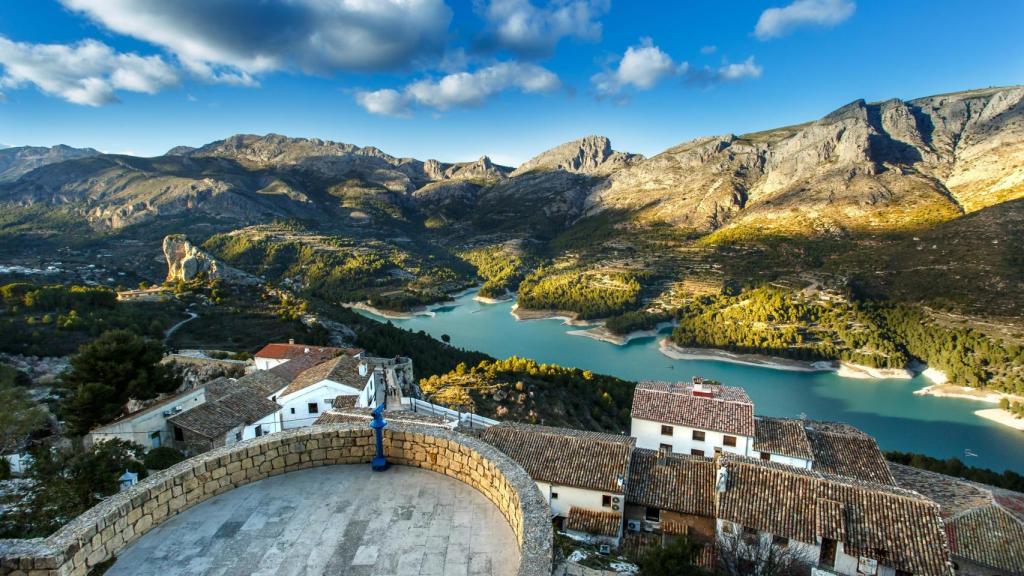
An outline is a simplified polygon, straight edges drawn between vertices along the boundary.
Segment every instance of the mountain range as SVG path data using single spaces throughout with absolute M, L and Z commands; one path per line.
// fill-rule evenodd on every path
M 277 135 L 237 135 L 196 148 L 178 146 L 160 157 L 142 158 L 63 147 L 0 149 L 0 201 L 8 214 L 0 223 L 0 237 L 19 240 L 8 249 L 24 250 L 26 240 L 62 243 L 72 234 L 101 242 L 128 236 L 157 246 L 165 233 L 180 232 L 223 252 L 217 255 L 253 271 L 308 284 L 292 266 L 262 258 L 241 258 L 237 239 L 242 235 L 256 242 L 296 242 L 318 252 L 373 250 L 388 254 L 378 273 L 382 287 L 424 288 L 438 272 L 438 258 L 490 246 L 553 266 L 587 271 L 625 269 L 641 278 L 645 299 L 658 298 L 674 281 L 710 277 L 741 282 L 798 278 L 852 284 L 875 296 L 934 303 L 982 316 L 1013 317 L 1022 313 L 1014 295 L 1022 287 L 1021 204 L 1024 193 L 1024 86 L 973 90 L 909 100 L 854 101 L 813 122 L 750 134 L 712 136 L 685 142 L 650 158 L 614 150 L 607 137 L 589 136 L 549 149 L 515 168 L 495 164 L 485 156 L 474 162 L 456 163 L 395 157 L 373 147 Z M 445 265 L 457 279 L 468 274 L 459 264 Z M 396 284 L 396 270 L 420 279 Z

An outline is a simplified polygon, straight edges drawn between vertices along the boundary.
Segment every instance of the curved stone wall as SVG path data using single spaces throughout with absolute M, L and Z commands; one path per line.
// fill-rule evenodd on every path
M 0 575 L 63 576 L 83 576 L 94 566 L 110 559 L 153 527 L 196 504 L 238 486 L 283 473 L 316 466 L 368 463 L 375 450 L 372 431 L 360 424 L 343 424 L 296 429 L 255 439 L 199 455 L 151 476 L 137 485 L 100 503 L 46 539 L 0 541 Z M 526 471 L 495 448 L 479 440 L 438 427 L 392 422 L 385 431 L 385 451 L 391 464 L 414 466 L 441 473 L 475 487 L 501 511 L 520 542 L 520 576 L 548 576 L 551 572 L 552 537 L 549 507 Z

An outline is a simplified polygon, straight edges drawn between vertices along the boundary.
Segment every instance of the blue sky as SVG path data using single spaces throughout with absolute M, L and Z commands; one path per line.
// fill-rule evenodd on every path
M 854 99 L 909 98 L 962 89 L 1024 83 L 1024 49 L 1019 37 L 1024 4 L 1015 0 L 815 0 L 627 2 L 623 0 L 174 0 L 3 0 L 0 13 L 0 144 L 90 146 L 109 152 L 157 155 L 178 144 L 195 146 L 236 133 L 278 133 L 372 145 L 396 155 L 461 162 L 486 154 L 501 163 L 516 164 L 547 148 L 587 134 L 606 134 L 618 149 L 650 155 L 700 135 L 749 132 L 814 119 Z

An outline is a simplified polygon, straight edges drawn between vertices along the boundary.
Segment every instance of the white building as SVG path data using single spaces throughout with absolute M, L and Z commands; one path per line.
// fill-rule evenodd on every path
M 305 370 L 276 395 L 276 401 L 282 408 L 279 415 L 279 424 L 282 430 L 308 426 L 316 422 L 320 415 L 330 409 L 337 396 L 353 396 L 357 398 L 355 407 L 375 407 L 383 398 L 386 388 L 383 384 L 382 371 L 371 370 L 366 361 L 343 354 Z
M 636 438 L 637 447 L 655 450 L 664 448 L 676 453 L 710 457 L 719 452 L 725 452 L 747 456 L 751 452 L 755 433 L 753 403 L 742 388 L 709 383 L 695 377 L 693 383 L 642 382 L 636 387 L 632 409 L 631 435 Z
M 811 469 L 814 461 L 814 455 L 803 420 L 785 419 L 756 416 L 755 421 L 755 437 L 749 456 L 798 468 Z
M 205 403 L 206 398 L 206 385 L 168 397 L 142 409 L 122 417 L 108 424 L 94 428 L 85 438 L 87 445 L 112 439 L 118 439 L 137 443 L 149 448 L 167 445 L 172 441 L 171 430 L 168 425 L 168 418 Z
M 175 446 L 189 453 L 199 453 L 223 446 L 229 446 L 241 441 L 280 431 L 279 417 L 280 405 L 266 398 L 265 392 L 236 382 L 234 387 L 228 387 L 222 395 L 210 398 L 201 405 L 168 418 Z
M 629 437 L 569 429 L 519 424 L 503 423 L 483 430 L 480 438 L 496 447 L 521 465 L 532 477 L 551 507 L 552 513 L 567 531 L 617 544 L 622 534 L 623 513 L 625 508 L 625 484 L 635 439 Z
M 256 370 L 267 370 L 291 360 L 304 357 L 312 357 L 318 362 L 343 354 L 358 358 L 364 352 L 360 349 L 349 349 L 301 344 L 296 344 L 292 339 L 287 343 L 270 343 L 254 354 L 254 362 Z

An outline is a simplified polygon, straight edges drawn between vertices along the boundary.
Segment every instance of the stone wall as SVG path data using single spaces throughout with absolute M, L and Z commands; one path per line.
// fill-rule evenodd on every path
M 94 566 L 110 559 L 153 527 L 200 502 L 244 484 L 291 471 L 317 466 L 368 463 L 375 450 L 372 431 L 360 424 L 340 424 L 297 429 L 254 439 L 199 455 L 156 474 L 133 487 L 100 503 L 46 539 L 24 540 L 0 540 L 0 576 L 84 576 Z M 551 572 L 552 534 L 549 519 L 549 508 L 530 477 L 520 466 L 483 441 L 440 428 L 395 422 L 385 432 L 385 451 L 391 463 L 429 469 L 469 484 L 486 496 L 504 514 L 520 543 L 520 576 L 548 576 Z

